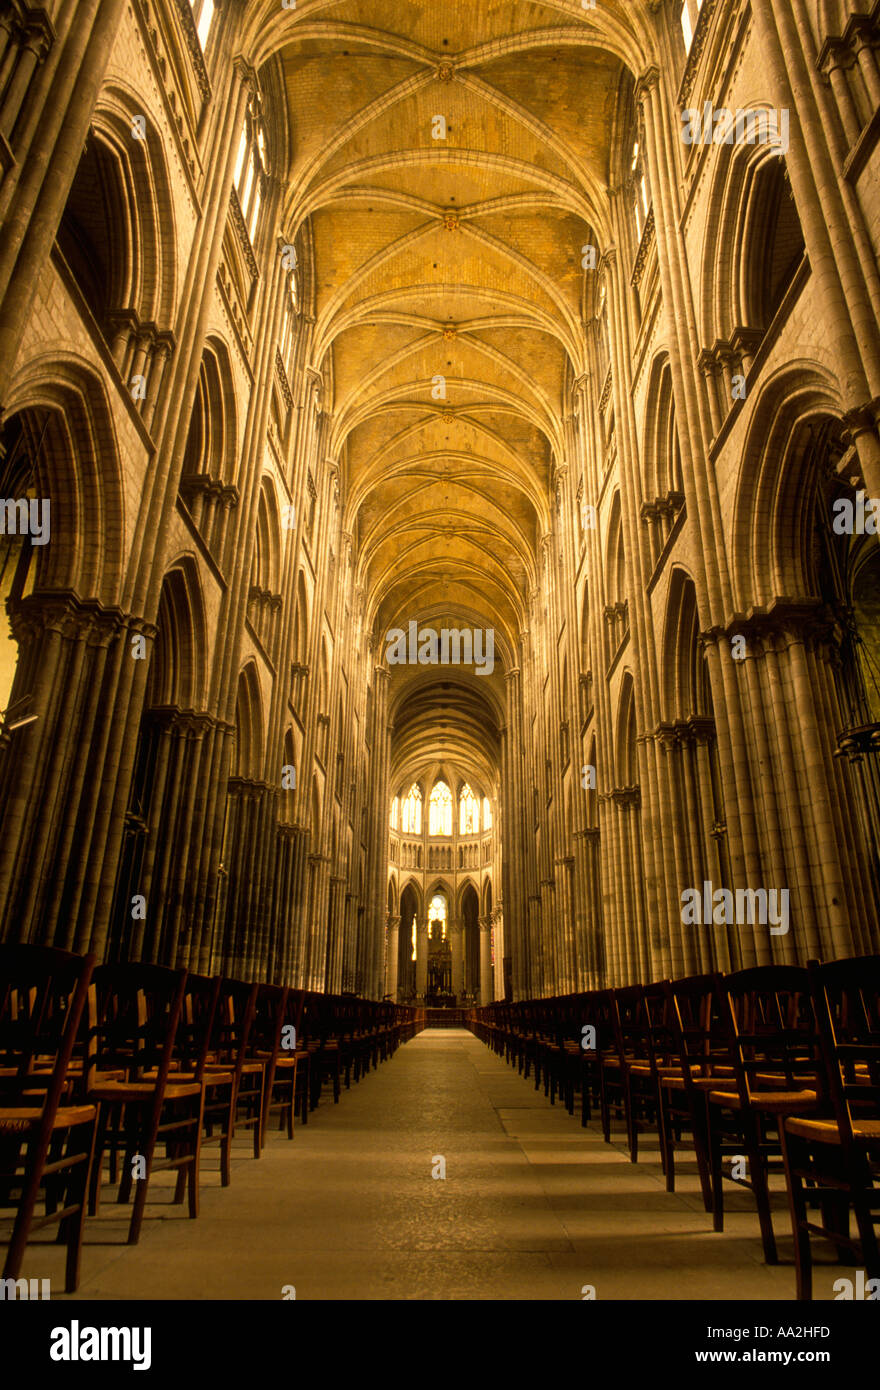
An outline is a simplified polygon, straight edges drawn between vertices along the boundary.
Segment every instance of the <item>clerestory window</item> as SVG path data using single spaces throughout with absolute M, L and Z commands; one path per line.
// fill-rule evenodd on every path
M 684 0 L 681 12 L 681 24 L 686 51 L 689 53 L 692 45 L 694 33 L 696 29 L 703 0 Z
M 478 833 L 479 829 L 480 806 L 469 785 L 466 784 L 462 790 L 459 804 L 460 816 L 459 835 L 472 835 Z
M 252 101 L 248 106 L 241 134 L 233 181 L 250 239 L 253 244 L 256 235 L 260 209 L 265 195 L 268 182 L 266 159 L 266 144 L 262 121 L 256 102 Z
M 441 781 L 436 784 L 432 792 L 429 805 L 429 835 L 434 836 L 452 836 L 452 819 L 453 799 L 451 791 L 447 784 Z
M 201 47 L 205 51 L 215 12 L 214 0 L 190 0 L 193 18 Z
M 422 803 L 422 795 L 418 784 L 414 784 L 403 804 L 402 811 L 402 829 L 404 834 L 412 834 L 417 835 L 421 834 Z

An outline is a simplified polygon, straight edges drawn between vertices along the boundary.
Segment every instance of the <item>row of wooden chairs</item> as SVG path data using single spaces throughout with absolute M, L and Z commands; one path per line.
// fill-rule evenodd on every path
M 675 1191 L 677 1153 L 685 1143 L 694 1149 L 704 1205 L 717 1232 L 724 1226 L 724 1181 L 731 1180 L 752 1190 L 767 1264 L 778 1260 L 771 1210 L 769 1175 L 784 1171 L 795 1246 L 798 1299 L 812 1298 L 812 1236 L 831 1240 L 841 1260 L 865 1266 L 867 1277 L 880 1278 L 877 1226 L 880 1221 L 880 955 L 800 967 L 772 966 L 547 999 L 489 1005 L 469 1011 L 470 1028 L 554 1101 L 560 1096 L 572 1114 L 579 1093 L 583 1125 L 597 1109 L 605 1141 L 610 1143 L 615 1119 L 624 1123 L 631 1161 L 638 1161 L 640 1135 L 656 1132 L 667 1190 Z
M 231 1183 L 232 1141 L 237 1129 L 251 1131 L 253 1156 L 259 1159 L 273 1115 L 292 1140 L 295 1114 L 305 1123 L 328 1081 L 338 1102 L 343 1078 L 348 1087 L 424 1025 L 417 1011 L 394 1005 L 190 973 L 148 964 L 97 965 L 95 960 L 40 946 L 2 945 L 0 949 L 0 1205 L 16 1210 L 3 1278 L 18 1278 L 30 1233 L 48 1223 L 58 1223 L 58 1241 L 66 1244 L 66 1291 L 77 1288 L 85 1217 L 97 1213 L 106 1172 L 121 1204 L 133 1200 L 127 1242 L 139 1240 L 151 1176 L 164 1169 L 175 1172 L 174 1203 L 187 1199 L 190 1218 L 198 1216 L 200 1155 L 206 1146 L 218 1147 L 221 1185 Z M 36 1213 L 42 1192 L 46 1207 Z

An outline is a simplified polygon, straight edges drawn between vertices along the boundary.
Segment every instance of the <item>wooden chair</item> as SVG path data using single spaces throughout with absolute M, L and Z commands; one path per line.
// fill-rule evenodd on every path
M 324 1082 L 330 1079 L 333 1089 L 334 1104 L 339 1102 L 343 1077 L 350 1086 L 350 1071 L 353 1054 L 346 1020 L 337 997 L 310 992 L 306 1001 L 306 1024 L 308 1031 L 308 1048 L 310 1055 L 311 1089 L 311 1109 L 315 1108 L 319 1101 Z
M 252 1053 L 264 1062 L 263 1124 L 261 1145 L 265 1143 L 265 1132 L 272 1113 L 279 1112 L 279 1127 L 284 1128 L 286 1118 L 288 1139 L 294 1138 L 294 1121 L 299 1098 L 305 1097 L 306 1104 L 304 1122 L 307 1118 L 308 1109 L 307 1082 L 300 1092 L 298 1082 L 301 1068 L 308 1069 L 309 1053 L 302 1045 L 301 1025 L 305 996 L 305 991 L 263 984 L 258 993 L 253 1029 Z M 293 1029 L 292 1034 L 285 1035 L 284 1028 Z M 294 1045 L 286 1046 L 288 1036 Z
M 578 996 L 570 995 L 560 998 L 555 1016 L 555 1047 L 548 1051 L 547 1059 L 550 1072 L 550 1099 L 553 1104 L 558 1093 L 570 1115 L 574 1113 L 575 1096 L 580 1078 L 581 1064 L 581 1036 L 578 1031 L 579 1023 Z
M 660 1091 L 660 1076 L 680 1074 L 680 1065 L 668 1020 L 668 996 L 661 983 L 645 987 L 640 985 L 619 988 L 611 993 L 611 1009 L 616 1055 L 608 1052 L 603 1057 L 603 1079 L 606 1110 L 616 1110 L 624 1119 L 631 1162 L 638 1162 L 639 1134 L 657 1130 L 660 1142 L 661 1165 L 665 1165 L 667 1145 L 663 1128 L 663 1110 Z
M 205 1117 L 210 1142 L 214 1138 L 213 1127 L 218 1126 L 221 1157 L 221 1184 L 225 1187 L 231 1183 L 231 1152 L 236 1126 L 251 1129 L 253 1157 L 260 1158 L 263 1133 L 264 1077 L 265 1059 L 249 1051 L 259 986 L 223 978 L 220 984 L 204 1080 L 205 1090 Z
M 3 1270 L 3 1278 L 18 1279 L 31 1231 L 58 1222 L 58 1242 L 66 1242 L 65 1292 L 72 1293 L 78 1286 L 84 1220 L 98 1111 L 94 1104 L 78 1103 L 70 1096 L 69 1066 L 83 1017 L 95 956 L 81 957 L 55 949 L 23 945 L 0 946 L 0 1188 L 5 1206 L 16 1205 L 16 1216 Z M 45 1195 L 45 1215 L 35 1216 L 41 1187 Z
M 90 1214 L 98 1210 L 105 1149 L 124 1156 L 117 1201 L 126 1204 L 135 1190 L 127 1243 L 138 1243 L 152 1173 L 167 1169 L 186 1172 L 189 1217 L 198 1216 L 199 1162 L 204 1091 L 200 1081 L 177 1079 L 171 1072 L 176 1035 L 181 1016 L 187 972 L 146 964 L 104 965 L 95 970 L 90 991 L 89 1022 L 89 1051 L 84 1090 L 89 1101 L 101 1104 L 90 1190 Z M 159 1142 L 165 1145 L 166 1159 L 157 1161 L 154 1150 Z M 174 1201 L 183 1201 L 182 1180 L 179 1175 Z M 135 1177 L 135 1159 L 143 1160 Z M 115 1179 L 115 1164 L 111 1163 L 111 1180 Z
M 725 1178 L 751 1190 L 757 1207 L 765 1260 L 769 1264 L 778 1263 L 771 1213 L 769 1174 L 782 1168 L 779 1127 L 784 1116 L 807 1114 L 818 1108 L 817 1080 L 821 1065 L 806 968 L 789 966 L 762 966 L 727 975 L 723 980 L 719 1010 L 732 1077 L 708 1092 L 709 1142 L 712 1177 L 714 1230 L 723 1231 Z M 746 1161 L 746 1174 L 741 1177 L 725 1167 L 724 1156 L 741 1155 Z
M 784 1118 L 781 1137 L 795 1247 L 798 1300 L 806 1301 L 812 1298 L 812 1235 L 829 1240 L 845 1258 L 864 1267 L 866 1278 L 880 1278 L 880 1252 L 876 1228 L 880 1215 L 880 955 L 810 965 L 810 985 L 823 1062 L 819 1114 Z M 820 1207 L 823 1219 L 810 1220 L 807 1208 L 808 1199 Z M 851 1215 L 855 1216 L 857 1235 L 850 1235 Z
M 610 1121 L 604 1081 L 604 1062 L 614 1051 L 613 1004 L 610 990 L 593 990 L 577 996 L 574 1028 L 577 1035 L 580 1054 L 579 1077 L 581 1100 L 581 1124 L 584 1128 L 591 1120 L 594 1109 L 598 1109 L 604 1140 L 610 1142 Z M 595 1048 L 590 1048 L 583 1045 L 590 1038 L 583 1031 L 586 1026 L 595 1029 Z
M 709 1137 L 708 1092 L 732 1076 L 727 1033 L 722 1019 L 720 974 L 711 973 L 662 984 L 668 1003 L 668 1016 L 678 1054 L 678 1068 L 663 1071 L 659 1076 L 659 1091 L 661 1102 L 661 1142 L 665 1148 L 664 1167 L 667 1191 L 675 1191 L 676 1151 L 684 1133 L 689 1132 L 696 1158 L 702 1198 L 706 1212 L 713 1210 Z

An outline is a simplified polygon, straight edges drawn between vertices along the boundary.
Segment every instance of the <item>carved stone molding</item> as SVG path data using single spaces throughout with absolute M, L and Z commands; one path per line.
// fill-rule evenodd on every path
M 708 39 L 712 17 L 717 7 L 718 0 L 704 0 L 693 35 L 692 41 L 680 87 L 678 99 L 680 105 L 684 106 L 690 98 L 696 79 L 697 70 Z
M 81 600 L 70 591 L 36 591 L 15 602 L 7 603 L 10 625 L 16 641 L 35 638 L 46 632 L 56 632 L 68 640 L 84 641 L 93 646 L 108 646 L 114 639 L 127 633 L 142 636 L 152 642 L 157 634 L 157 628 L 146 620 L 114 608 L 106 608 L 94 600 Z
M 249 272 L 253 280 L 259 279 L 260 272 L 256 261 L 249 234 L 245 222 L 237 192 L 233 187 L 230 193 L 229 210 L 230 218 Z
M 654 209 L 652 205 L 645 225 L 631 278 L 631 285 L 637 289 L 640 285 L 649 256 L 655 242 L 655 220 Z
M 209 100 L 211 93 L 211 86 L 191 7 L 188 0 L 175 0 L 175 9 L 182 28 L 186 44 L 193 66 L 200 95 L 204 101 Z

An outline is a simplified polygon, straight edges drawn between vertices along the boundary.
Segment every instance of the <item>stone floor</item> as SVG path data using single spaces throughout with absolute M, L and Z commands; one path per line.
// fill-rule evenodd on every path
M 612 1147 L 549 1100 L 464 1030 L 429 1030 L 418 1036 L 334 1104 L 329 1092 L 292 1143 L 273 1130 L 260 1160 L 253 1161 L 246 1137 L 237 1143 L 231 1188 L 220 1189 L 214 1149 L 203 1160 L 202 1210 L 196 1222 L 170 1203 L 171 1189 L 157 1177 L 139 1246 L 124 1245 L 127 1220 L 108 1194 L 98 1218 L 87 1223 L 79 1299 L 281 1299 L 285 1286 L 294 1286 L 297 1299 L 581 1300 L 588 1285 L 600 1300 L 791 1299 L 795 1293 L 787 1210 L 780 1192 L 775 1219 L 782 1263 L 773 1269 L 764 1265 L 750 1193 L 729 1188 L 727 1230 L 715 1235 L 700 1202 L 694 1166 L 684 1160 L 676 1194 L 666 1194 L 655 1147 L 648 1145 L 638 1165 L 630 1164 L 620 1133 Z M 23 1276 L 52 1278 L 53 1298 L 63 1286 L 62 1250 L 40 1237 L 29 1248 Z M 815 1297 L 830 1298 L 839 1266 L 817 1268 Z

